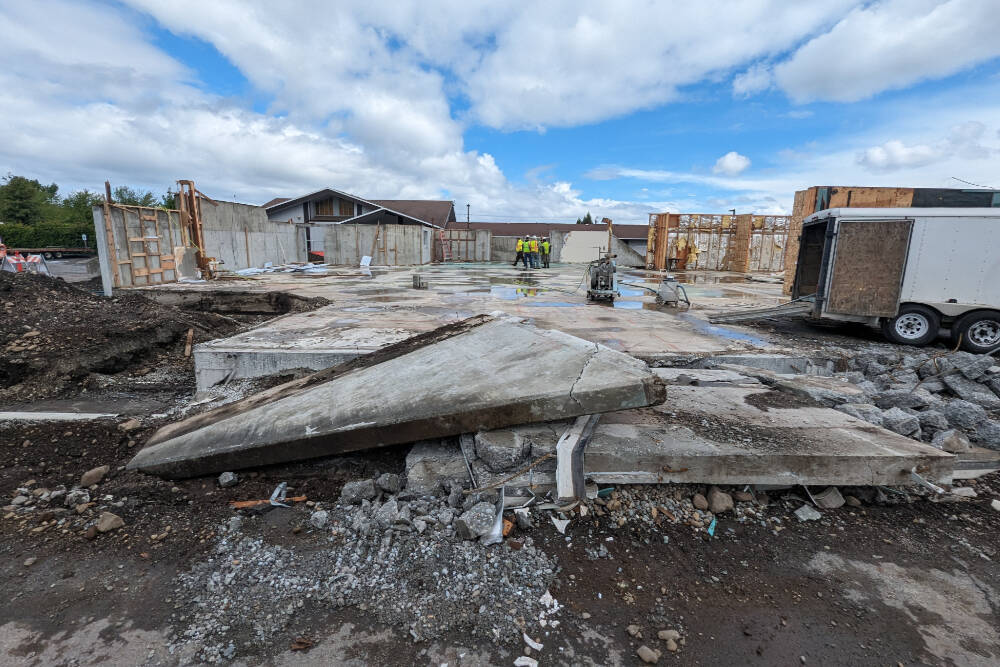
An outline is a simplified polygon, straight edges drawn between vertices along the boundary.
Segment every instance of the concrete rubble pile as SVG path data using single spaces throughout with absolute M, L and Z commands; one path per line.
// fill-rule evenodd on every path
M 862 392 L 838 404 L 837 409 L 874 424 L 950 452 L 967 452 L 971 444 L 1000 451 L 1000 361 L 993 356 L 956 352 L 942 356 L 919 352 L 899 356 L 889 354 L 862 354 L 849 359 L 850 371 L 837 374 Z

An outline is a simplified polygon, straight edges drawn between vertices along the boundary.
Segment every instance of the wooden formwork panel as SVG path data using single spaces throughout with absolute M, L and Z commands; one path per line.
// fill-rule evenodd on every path
M 896 313 L 913 221 L 903 220 L 841 222 L 838 229 L 835 254 L 826 310 L 833 313 L 853 315 L 893 317 Z

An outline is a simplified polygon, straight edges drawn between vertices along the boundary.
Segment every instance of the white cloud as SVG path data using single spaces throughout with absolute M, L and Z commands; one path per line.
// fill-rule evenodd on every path
M 762 64 L 756 64 L 748 69 L 744 72 L 734 77 L 732 84 L 733 93 L 734 97 L 745 98 L 764 91 L 770 88 L 773 83 L 773 76 L 769 67 Z
M 1000 55 L 1000 41 L 995 37 L 1000 30 L 1000 13 L 995 0 L 887 0 L 863 5 L 853 10 L 831 30 L 815 37 L 774 69 L 776 82 L 795 101 L 826 100 L 850 102 L 866 98 L 886 90 L 901 89 L 920 81 L 945 77 Z
M 879 146 L 868 148 L 857 155 L 856 162 L 860 165 L 874 171 L 891 171 L 906 168 L 920 167 L 940 160 L 944 154 L 941 150 L 927 145 L 916 145 L 908 146 L 897 140 L 890 140 Z
M 729 176 L 734 176 L 741 173 L 751 166 L 751 162 L 749 158 L 734 151 L 730 151 L 718 159 L 713 167 L 713 173 L 718 174 L 723 174 Z

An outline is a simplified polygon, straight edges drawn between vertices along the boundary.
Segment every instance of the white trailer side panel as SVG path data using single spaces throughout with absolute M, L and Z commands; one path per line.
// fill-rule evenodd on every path
M 1000 307 L 1000 213 L 996 217 L 968 216 L 942 217 L 916 217 L 899 301 L 929 304 L 946 304 L 953 299 L 959 304 Z

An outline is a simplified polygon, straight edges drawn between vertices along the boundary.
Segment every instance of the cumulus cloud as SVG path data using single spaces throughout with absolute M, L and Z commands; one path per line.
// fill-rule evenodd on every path
M 944 154 L 941 150 L 927 145 L 913 145 L 909 146 L 898 140 L 890 140 L 881 145 L 869 148 L 859 153 L 855 161 L 860 165 L 874 171 L 891 171 L 900 169 L 917 167 L 929 164 L 941 159 Z
M 739 175 L 751 166 L 751 162 L 749 158 L 734 151 L 730 151 L 718 159 L 713 167 L 713 173 L 731 176 Z
M 826 100 L 850 102 L 866 98 L 886 90 L 901 89 L 920 81 L 944 77 L 1000 55 L 1000 40 L 995 39 L 1000 27 L 1000 17 L 995 0 L 886 0 L 881 2 L 867 3 L 853 10 L 830 30 L 814 37 L 774 69 L 776 83 L 795 101 Z
M 856 157 L 856 163 L 871 171 L 881 171 L 885 172 L 903 169 L 911 169 L 959 158 L 965 161 L 986 159 L 997 153 L 997 149 L 981 143 L 987 132 L 986 126 L 980 121 L 966 121 L 953 126 L 947 136 L 930 144 L 925 143 L 908 145 L 899 140 L 891 140 L 879 145 L 868 148 L 858 153 Z
M 734 97 L 745 98 L 766 90 L 772 86 L 773 78 L 770 68 L 762 64 L 758 64 L 753 66 L 744 72 L 734 77 L 732 84 L 732 88 Z

